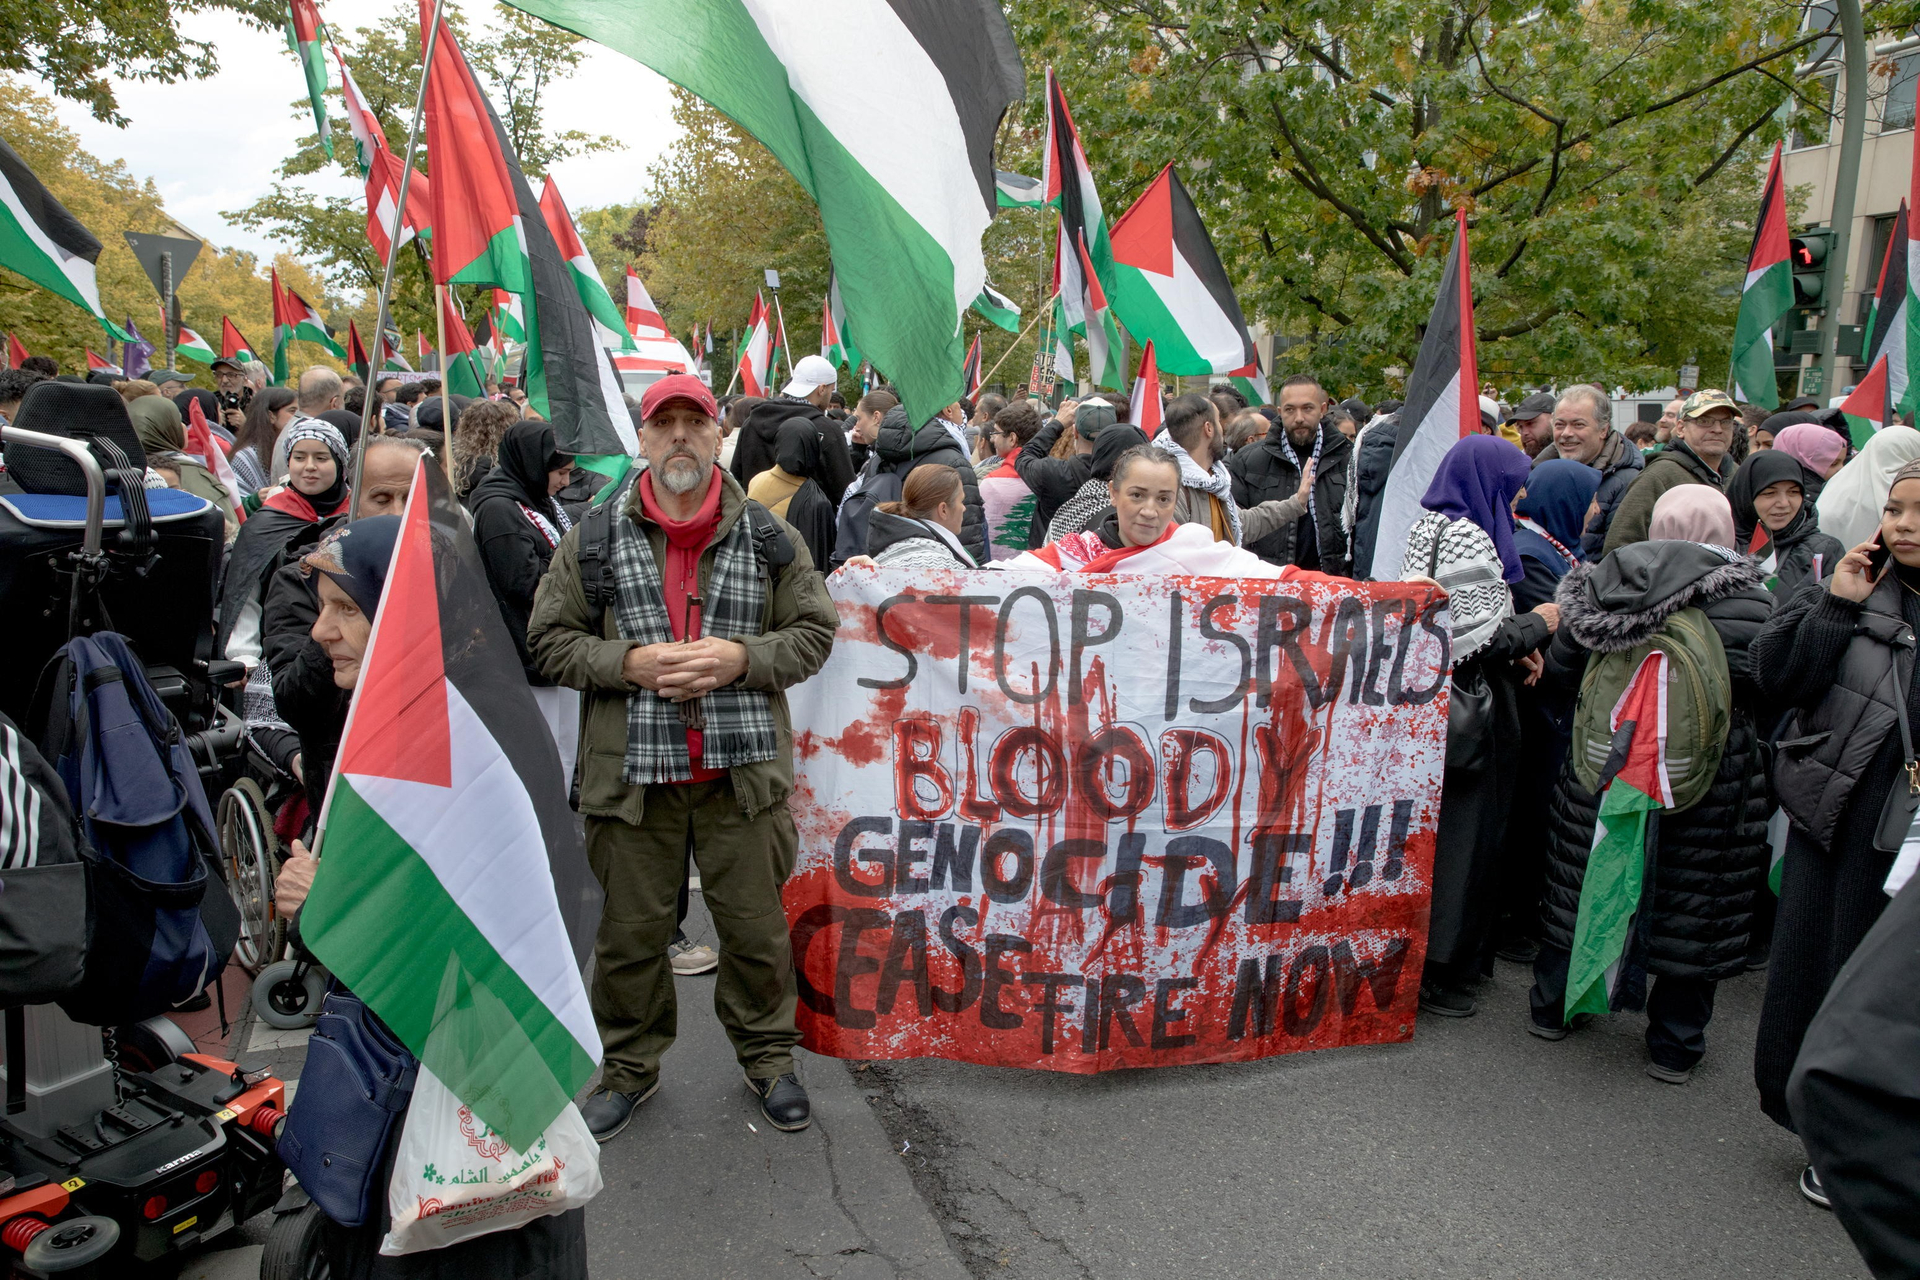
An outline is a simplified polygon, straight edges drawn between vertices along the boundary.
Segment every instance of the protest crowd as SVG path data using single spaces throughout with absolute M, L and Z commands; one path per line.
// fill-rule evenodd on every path
M 503 208 L 552 304 L 541 373 L 491 366 L 470 333 L 426 371 L 388 360 L 384 291 L 374 355 L 288 368 L 288 343 L 333 341 L 315 312 L 276 280 L 273 366 L 233 339 L 197 379 L 128 340 L 119 365 L 72 371 L 38 354 L 0 370 L 0 595 L 24 620 L 16 647 L 52 673 L 0 702 L 0 873 L 30 868 L 43 832 L 106 885 L 113 773 L 137 736 L 181 796 L 126 855 L 147 887 L 212 863 L 206 896 L 127 933 L 185 966 L 172 994 L 132 1014 L 45 983 L 76 1022 L 110 1028 L 201 1000 L 233 953 L 313 1040 L 293 1103 L 236 1065 L 217 1122 L 243 1127 L 275 1197 L 282 1163 L 313 1207 L 311 1245 L 333 1276 L 584 1277 L 598 1157 L 658 1095 L 687 979 L 705 978 L 757 1116 L 780 1134 L 814 1123 L 797 1048 L 849 1058 L 932 1056 L 1069 1071 L 1214 1062 L 1413 1038 L 1418 1019 L 1478 1018 L 1499 963 L 1531 975 L 1523 1034 L 1575 1056 L 1596 1018 L 1643 1020 L 1645 1089 L 1684 1089 L 1707 1054 L 1750 1062 L 1756 1109 L 1806 1147 L 1798 1194 L 1837 1216 L 1877 1276 L 1920 1276 L 1919 952 L 1920 430 L 1889 405 L 1868 425 L 1836 401 L 1689 387 L 1644 422 L 1595 382 L 1533 385 L 1501 402 L 1473 364 L 1464 212 L 1415 367 L 1382 386 L 1345 386 L 1270 354 L 1271 388 L 1235 302 L 1225 354 L 1197 357 L 1146 340 L 1127 396 L 1117 345 L 1090 245 L 1108 234 L 1051 71 L 1046 141 L 1060 219 L 1055 295 L 1082 308 L 1026 379 L 989 383 L 974 348 L 960 380 L 917 366 L 830 287 L 819 355 L 785 353 L 785 320 L 758 302 L 730 385 L 668 334 L 631 269 L 627 307 L 553 269 L 586 258 L 554 190 L 533 201 L 514 160 Z M 429 118 L 438 297 L 465 260 L 445 208 L 456 153 Z M 1721 984 L 1763 972 L 1764 1000 L 1751 1046 L 1714 1026 Z M 672 357 L 598 402 L 599 374 L 649 341 Z M 1216 255 L 1187 243 L 1210 298 L 1232 297 Z M 26 1246 L 53 1222 L 16 1231 L 0 1187 L 0 1244 Z M 626 321 L 625 346 L 586 350 L 603 315 Z M 237 815 L 255 814 L 256 863 L 233 857 Z M 67 567 L 31 539 L 89 539 Z M 714 946 L 688 932 L 694 891 L 711 917 Z M 1091 377 L 1071 378 L 1072 333 L 1087 339 Z M 1169 165 L 1156 188 L 1175 210 L 1188 200 Z

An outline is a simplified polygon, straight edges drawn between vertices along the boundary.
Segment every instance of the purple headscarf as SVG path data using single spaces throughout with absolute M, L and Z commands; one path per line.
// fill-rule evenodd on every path
M 1531 464 L 1526 454 L 1517 446 L 1495 435 L 1468 435 L 1453 446 L 1443 458 L 1422 500 L 1422 507 L 1454 519 L 1470 520 L 1488 535 L 1497 550 L 1507 583 L 1520 582 L 1525 572 L 1513 539 L 1512 501 L 1527 482 Z

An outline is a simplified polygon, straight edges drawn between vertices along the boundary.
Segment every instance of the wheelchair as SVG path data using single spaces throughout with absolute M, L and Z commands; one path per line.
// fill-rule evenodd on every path
M 53 1005 L 35 1004 L 8 1012 L 5 1045 L 6 1105 L 0 1117 L 0 1269 L 28 1276 L 118 1277 L 196 1247 L 276 1205 L 282 1197 L 283 1168 L 272 1147 L 285 1104 L 285 1086 L 269 1072 L 197 1052 L 187 1035 L 163 1016 L 119 1028 L 76 1023 Z M 232 792 L 247 771 L 244 722 L 227 703 L 226 691 L 243 670 L 213 656 L 211 620 L 224 540 L 224 519 L 212 503 L 176 490 L 144 490 L 145 456 L 119 395 L 110 388 L 48 381 L 31 387 L 12 423 L 0 427 L 7 468 L 0 487 L 0 664 L 19 677 L 0 683 L 0 708 L 31 733 L 45 721 L 40 675 L 69 638 L 111 630 L 125 636 L 175 721 L 208 790 Z M 230 805 L 223 794 L 221 887 L 242 911 L 245 954 L 264 961 L 276 944 L 271 911 L 272 845 L 250 823 L 245 798 Z

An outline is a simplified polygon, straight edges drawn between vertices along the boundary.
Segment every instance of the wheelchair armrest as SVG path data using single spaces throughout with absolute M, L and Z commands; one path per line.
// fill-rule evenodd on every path
M 245 664 L 234 660 L 218 659 L 207 662 L 207 670 L 210 681 L 217 688 L 222 688 L 246 679 L 247 671 Z

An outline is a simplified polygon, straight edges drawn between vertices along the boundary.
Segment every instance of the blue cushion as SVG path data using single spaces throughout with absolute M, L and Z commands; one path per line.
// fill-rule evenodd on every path
M 10 493 L 0 496 L 0 504 L 25 525 L 42 528 L 83 528 L 86 520 L 88 499 L 81 495 Z M 152 520 L 155 524 L 190 518 L 207 510 L 212 504 L 207 500 L 182 490 L 168 488 L 146 490 L 145 495 Z M 119 496 L 113 493 L 105 499 L 105 527 L 119 527 L 124 523 Z

